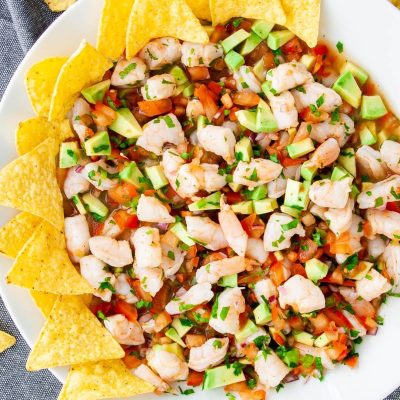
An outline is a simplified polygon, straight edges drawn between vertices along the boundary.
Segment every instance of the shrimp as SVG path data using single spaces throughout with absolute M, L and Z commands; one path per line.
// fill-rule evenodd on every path
M 285 177 L 281 175 L 279 177 L 272 181 L 267 184 L 268 193 L 268 197 L 276 199 L 284 195 L 286 191 L 287 181 L 286 177 Z
M 208 368 L 219 364 L 223 361 L 228 349 L 229 343 L 229 338 L 213 338 L 208 340 L 202 345 L 198 347 L 194 347 L 190 349 L 188 367 L 195 371 L 200 372 L 204 371 Z
M 291 238 L 295 235 L 304 236 L 305 232 L 303 226 L 299 221 L 288 215 L 283 213 L 276 213 L 271 214 L 269 219 L 265 228 L 264 239 L 264 249 L 267 251 L 276 251 L 285 249 L 290 247 L 291 243 Z
M 213 164 L 203 163 L 199 165 L 203 170 L 204 175 L 203 176 L 204 183 L 203 184 L 203 189 L 209 193 L 217 191 L 221 189 L 225 186 L 226 182 L 225 176 L 219 174 L 219 168 L 218 164 Z
M 341 286 L 339 288 L 339 292 L 343 297 L 352 307 L 355 312 L 358 316 L 370 317 L 374 318 L 376 313 L 375 309 L 371 303 L 363 299 L 359 296 L 354 288 L 352 288 Z
M 166 278 L 172 277 L 179 269 L 184 262 L 184 258 L 186 253 L 181 250 L 177 247 L 173 247 L 168 244 L 161 242 L 162 258 L 161 267 L 164 271 L 164 274 Z
M 361 250 L 363 246 L 361 244 L 361 239 L 364 235 L 363 228 L 363 222 L 362 218 L 357 215 L 353 214 L 352 219 L 351 225 L 349 230 L 350 238 L 348 243 L 352 251 L 348 254 L 336 254 L 336 259 L 339 264 L 341 264 L 351 255 Z
M 102 236 L 107 236 L 113 238 L 115 238 L 119 236 L 123 231 L 116 222 L 112 215 L 111 215 L 105 220 L 104 225 L 101 231 Z
M 182 56 L 181 61 L 184 65 L 189 67 L 202 66 L 209 67 L 214 60 L 223 56 L 223 49 L 221 45 L 214 43 L 202 44 L 187 42 L 182 42 Z
M 236 256 L 230 258 L 226 258 L 219 260 L 213 261 L 203 266 L 196 271 L 196 281 L 199 283 L 209 282 L 209 283 L 213 284 L 217 283 L 219 279 L 225 276 L 236 274 L 242 272 L 246 270 L 246 262 L 244 257 Z
M 196 193 L 202 189 L 204 182 L 204 172 L 201 166 L 196 162 L 192 162 L 188 164 L 185 164 L 179 168 L 176 179 L 172 186 L 180 196 L 184 198 L 189 197 L 189 198 L 193 197 Z
M 189 100 L 187 105 L 186 108 L 186 114 L 188 118 L 197 118 L 201 115 L 205 115 L 204 107 L 200 101 L 201 100 L 196 99 L 192 99 L 190 100 Z
M 268 71 L 266 75 L 266 80 L 271 82 L 271 88 L 278 94 L 309 82 L 313 82 L 314 80 L 311 73 L 307 69 L 305 65 L 296 61 L 292 61 L 288 63 L 283 63 L 275 68 Z
M 177 146 L 186 142 L 183 130 L 179 121 L 175 115 L 171 113 L 155 118 L 145 125 L 143 129 L 143 134 L 138 139 L 136 144 L 145 149 L 158 155 L 161 155 L 164 144 L 171 143 Z
M 368 240 L 368 255 L 374 259 L 378 259 L 377 258 L 384 253 L 386 246 L 385 242 L 380 236 L 376 236 L 375 238 Z
M 236 138 L 231 129 L 220 126 L 208 125 L 203 128 L 197 131 L 197 135 L 199 142 L 200 146 L 204 148 L 204 149 L 220 156 L 229 164 L 231 164 L 234 162 L 235 158 L 234 150 L 236 142 Z
M 162 155 L 162 160 L 160 164 L 163 168 L 164 173 L 174 190 L 176 190 L 176 180 L 180 167 L 186 163 L 183 159 L 178 153 L 176 148 L 169 148 L 164 151 Z
M 392 287 L 388 280 L 375 269 L 371 269 L 365 277 L 360 280 L 356 281 L 356 290 L 357 294 L 367 301 L 370 301 L 389 291 Z
M 256 93 L 261 93 L 261 85 L 259 81 L 252 71 L 251 67 L 243 65 L 235 72 L 233 76 L 236 82 L 236 86 L 239 91 L 244 91 L 248 90 L 252 91 Z
M 126 87 L 141 86 L 148 76 L 148 70 L 147 65 L 143 62 L 141 58 L 137 57 L 133 57 L 132 59 L 128 60 L 120 58 L 112 74 L 111 79 L 111 85 L 119 87 Z
M 265 300 L 269 300 L 272 296 L 277 296 L 278 292 L 276 287 L 270 278 L 265 278 L 255 283 L 253 291 L 255 295 L 257 300 L 260 304 L 265 302 Z
M 117 171 L 114 167 L 110 167 L 103 159 L 98 161 L 86 164 L 81 173 L 82 176 L 97 189 L 103 191 L 108 190 L 114 187 L 118 184 L 118 179 L 112 179 L 108 177 L 108 173 L 116 173 Z
M 199 283 L 193 286 L 181 296 L 177 297 L 173 299 L 166 305 L 165 310 L 171 315 L 179 314 L 186 311 L 191 309 L 200 304 L 207 303 L 212 299 L 214 295 L 211 284 L 206 282 L 207 283 Z
M 280 383 L 290 371 L 290 370 L 282 360 L 271 350 L 266 350 L 262 351 L 259 351 L 256 356 L 254 365 L 255 371 L 258 375 L 260 383 L 264 385 L 267 389 L 275 387 L 279 385 Z
M 237 216 L 232 210 L 229 205 L 225 204 L 223 197 L 221 197 L 221 210 L 218 214 L 219 223 L 226 239 L 230 247 L 240 256 L 244 257 L 246 251 L 247 245 L 248 235 L 244 230 Z
M 400 278 L 399 273 L 400 275 L 400 245 L 392 243 L 388 245 L 383 253 L 382 258 L 383 262 L 385 263 L 386 269 L 390 277 L 393 281 L 394 285 L 395 285 L 399 282 Z
M 135 260 L 138 268 L 154 268 L 159 267 L 162 261 L 162 252 L 161 248 L 159 230 L 156 228 L 146 227 L 144 226 L 139 228 L 135 231 L 131 237 L 131 242 L 135 249 Z
M 153 297 L 159 292 L 163 285 L 164 273 L 162 267 L 138 267 L 137 263 L 134 263 L 133 266 L 135 274 L 139 278 L 141 287 Z
M 294 347 L 297 348 L 302 356 L 309 355 L 320 358 L 323 367 L 329 369 L 333 369 L 335 366 L 332 362 L 327 353 L 325 349 L 309 346 L 301 343 L 295 342 Z
M 298 113 L 296 108 L 294 99 L 292 95 L 289 91 L 285 91 L 278 95 L 270 98 L 270 106 L 278 125 L 278 130 L 283 130 L 296 127 L 299 124 L 298 119 Z
M 149 78 L 141 89 L 141 94 L 145 100 L 157 100 L 166 99 L 172 96 L 176 88 L 176 82 L 174 77 L 170 74 L 159 74 L 161 75 L 156 75 Z
M 373 235 L 381 234 L 391 239 L 398 239 L 400 236 L 400 214 L 396 212 L 387 210 L 382 211 L 374 209 L 369 209 L 367 212 L 366 217 L 371 227 Z
M 147 353 L 146 359 L 147 357 L 148 364 L 153 370 L 157 372 L 160 377 L 167 382 L 186 380 L 188 376 L 189 371 L 187 363 L 180 358 L 176 354 L 160 349 L 156 350 L 152 349 Z
M 303 85 L 302 90 L 298 90 L 294 89 L 291 92 L 295 100 L 296 107 L 298 112 L 302 112 L 306 108 L 311 105 L 316 105 L 317 100 L 323 104 L 317 106 L 319 111 L 332 112 L 338 107 L 342 105 L 342 99 L 334 90 L 327 87 L 320 83 L 316 82 L 311 83 L 307 83 Z M 324 100 L 322 101 L 318 99 Z
M 217 309 L 215 315 L 212 313 L 209 324 L 213 329 L 222 334 L 236 334 L 240 329 L 240 324 L 239 315 L 245 311 L 245 301 L 240 288 L 237 287 L 233 288 L 227 288 L 220 294 L 214 305 Z M 222 319 L 221 314 L 222 310 L 224 310 Z
M 311 167 L 323 168 L 330 165 L 336 161 L 339 156 L 340 152 L 340 148 L 338 143 L 336 139 L 332 138 L 328 138 L 328 139 L 318 146 L 316 150 L 312 154 L 307 164 Z
M 209 217 L 187 216 L 185 218 L 187 229 L 189 236 L 194 238 L 203 243 L 206 248 L 213 251 L 228 247 L 228 243 L 221 228 L 219 224 L 212 221 Z
M 359 203 L 359 207 L 362 209 L 386 206 L 387 202 L 397 201 L 399 199 L 398 190 L 400 190 L 400 175 L 393 175 L 382 181 L 376 183 L 371 186 L 366 190 L 360 193 L 357 198 L 357 202 Z
M 72 262 L 77 263 L 79 262 L 81 258 L 89 254 L 89 242 L 90 236 L 89 227 L 86 219 L 84 215 L 75 215 L 77 216 L 69 217 L 65 218 L 64 223 L 64 227 L 66 243 L 67 250 Z
M 380 181 L 386 178 L 387 174 L 387 168 L 386 164 L 382 161 L 380 152 L 376 151 L 371 147 L 366 145 L 362 145 L 356 152 L 356 161 L 358 169 L 361 174 L 366 175 L 375 181 Z
M 104 282 L 108 282 L 108 287 L 114 287 L 116 280 L 115 276 L 111 273 L 105 270 L 106 264 L 92 255 L 87 255 L 89 256 L 82 257 L 80 261 L 80 272 L 84 279 L 95 289 L 94 294 L 95 296 L 100 298 L 106 302 L 110 302 L 113 294 L 112 290 L 108 288 L 100 289 L 100 285 Z
M 128 277 L 127 274 L 123 273 L 116 278 L 115 286 L 115 290 L 118 297 L 127 303 L 132 304 L 137 303 L 138 299 L 132 292 L 132 288 L 128 281 Z
M 254 158 L 248 163 L 241 161 L 240 160 L 233 174 L 233 182 L 237 184 L 242 184 L 250 188 L 254 188 L 262 185 L 272 181 L 279 177 L 283 169 L 281 165 L 270 160 L 263 159 L 259 158 Z
M 77 172 L 75 168 L 70 168 L 67 173 L 67 175 L 63 186 L 64 192 L 67 198 L 71 199 L 75 194 L 87 192 L 90 188 L 90 184 L 81 174 Z
M 352 222 L 352 213 L 354 205 L 354 199 L 349 198 L 345 207 L 340 209 L 336 208 L 330 208 L 324 212 L 324 220 L 328 222 L 329 228 L 336 236 L 339 236 L 350 229 Z
M 311 281 L 301 275 L 294 275 L 287 280 L 284 284 L 278 287 L 279 297 L 278 296 L 279 303 L 282 308 L 286 308 L 287 306 L 291 306 L 295 312 L 299 312 L 302 314 L 319 310 L 325 307 L 325 298 L 320 288 Z
M 99 259 L 111 266 L 116 268 L 121 267 L 132 264 L 133 260 L 132 252 L 128 241 L 124 240 L 117 240 L 109 237 L 103 236 L 94 236 L 89 239 L 89 245 L 91 253 Z
M 149 333 L 154 333 L 155 331 L 155 321 L 151 313 L 146 313 L 148 314 L 143 314 L 138 320 L 144 332 Z
M 381 157 L 383 162 L 384 161 L 391 171 L 397 174 L 400 174 L 400 143 L 392 140 L 385 140 L 382 144 L 380 150 Z
M 348 202 L 349 196 L 351 189 L 350 185 L 351 185 L 352 178 L 348 177 L 338 181 L 333 181 L 329 179 L 323 179 L 315 182 L 310 186 L 309 195 L 311 201 L 321 207 L 334 208 L 344 208 Z
M 156 70 L 161 69 L 164 65 L 172 64 L 179 60 L 182 54 L 181 45 L 179 40 L 171 37 L 163 37 L 151 41 L 146 45 L 143 48 L 140 52 L 139 55 L 146 63 L 150 70 Z
M 159 391 L 166 392 L 170 390 L 170 386 L 165 382 L 157 375 L 146 365 L 144 364 L 140 364 L 137 368 L 132 370 L 133 374 L 144 381 L 149 383 L 158 389 Z
M 71 114 L 71 123 L 74 130 L 78 136 L 82 144 L 90 135 L 91 131 L 87 126 L 83 117 L 91 114 L 91 111 L 89 103 L 81 97 L 78 97 L 75 102 Z
M 159 200 L 155 197 L 145 196 L 147 195 L 142 194 L 139 199 L 137 207 L 137 216 L 140 221 L 158 223 L 173 223 L 176 219 L 170 215 L 168 210 L 166 206 Z
M 351 336 L 353 340 L 354 339 L 360 337 L 366 336 L 367 332 L 365 328 L 360 322 L 356 316 L 346 310 L 341 311 L 345 318 L 349 321 L 353 328 L 353 331 Z
M 143 344 L 145 340 L 142 329 L 140 325 L 137 321 L 133 322 L 128 320 L 124 315 L 120 314 L 116 314 L 108 317 L 104 320 L 104 324 L 106 328 L 112 335 L 116 339 L 118 343 L 126 345 L 138 345 Z
M 245 254 L 247 258 L 248 257 L 251 258 L 262 264 L 266 262 L 269 253 L 264 249 L 264 245 L 262 239 L 253 238 L 249 237 L 247 242 L 247 246 Z

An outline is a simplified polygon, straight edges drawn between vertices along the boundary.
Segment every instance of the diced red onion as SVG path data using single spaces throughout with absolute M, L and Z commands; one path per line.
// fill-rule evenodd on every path
M 291 373 L 287 375 L 283 380 L 284 383 L 288 383 L 299 380 L 299 376 Z
M 84 168 L 85 167 L 81 165 L 81 166 L 76 167 L 75 171 L 78 173 L 82 172 L 82 171 Z
M 158 223 L 157 225 L 158 229 L 162 232 L 166 232 L 168 229 L 169 224 L 167 223 Z

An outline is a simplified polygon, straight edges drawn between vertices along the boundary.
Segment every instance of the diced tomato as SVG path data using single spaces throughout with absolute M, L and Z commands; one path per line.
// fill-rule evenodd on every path
M 239 111 L 239 108 L 235 106 L 231 108 L 229 114 L 229 120 L 233 122 L 239 121 L 238 120 L 236 114 L 237 111 Z
M 313 54 L 318 55 L 327 55 L 329 51 L 328 47 L 326 45 L 322 44 L 319 44 L 312 49 Z
M 260 100 L 260 97 L 255 93 L 251 91 L 241 91 L 234 93 L 232 96 L 232 100 L 234 104 L 241 106 L 250 108 L 253 107 L 257 106 Z
M 119 314 L 123 314 L 128 320 L 132 322 L 136 322 L 137 320 L 138 315 L 136 307 L 133 305 L 125 302 L 121 300 L 117 300 L 114 305 L 114 309 L 115 313 Z
M 352 254 L 352 248 L 350 244 L 350 234 L 349 232 L 345 232 L 336 238 L 330 244 L 330 251 L 334 254 Z
M 342 286 L 351 287 L 355 287 L 355 281 L 351 280 L 344 280 L 342 284 Z
M 212 43 L 217 43 L 229 36 L 229 34 L 224 26 L 220 25 L 217 25 L 214 30 L 215 31 L 211 34 L 210 41 Z
M 150 152 L 147 151 L 143 148 L 139 146 L 132 146 L 127 149 L 127 155 L 130 160 L 135 161 L 139 161 L 150 156 Z
M 307 277 L 305 269 L 302 265 L 298 263 L 295 263 L 290 266 L 291 271 L 292 275 L 300 275 L 304 277 Z
M 332 273 L 327 275 L 326 277 L 321 280 L 321 282 L 335 284 L 342 285 L 344 281 L 344 278 L 343 273 L 340 268 L 341 267 L 337 267 Z
M 388 202 L 386 205 L 386 210 L 392 211 L 400 213 L 400 204 L 397 202 Z
M 277 286 L 281 285 L 282 283 L 286 281 L 286 277 L 283 264 L 283 261 L 278 261 L 271 265 L 270 270 L 270 277 L 274 284 Z
M 116 113 L 112 108 L 107 106 L 100 102 L 97 102 L 92 113 L 96 125 L 102 126 L 106 126 L 110 125 L 114 121 L 116 117 Z
M 316 317 L 310 317 L 310 321 L 314 328 L 314 332 L 312 332 L 316 335 L 318 335 L 325 331 L 329 328 L 329 320 L 327 316 L 323 313 L 319 312 Z
M 296 166 L 302 164 L 307 159 L 301 158 L 293 159 L 289 157 L 283 157 L 281 163 L 283 167 L 288 168 L 286 167 Z
M 141 360 L 137 357 L 134 355 L 130 354 L 126 354 L 124 358 L 123 357 L 123 361 L 128 369 L 133 369 L 138 367 L 142 364 L 142 360 Z
M 336 325 L 341 327 L 345 327 L 349 329 L 352 329 L 353 327 L 349 320 L 339 311 L 330 308 L 326 308 L 323 312 L 331 321 L 335 322 Z
M 209 79 L 210 77 L 209 69 L 207 67 L 203 66 L 196 66 L 194 67 L 188 67 L 187 69 L 190 75 L 192 81 L 200 81 Z
M 163 286 L 157 293 L 153 298 L 152 305 L 150 311 L 155 314 L 160 313 L 163 309 L 164 311 L 165 307 L 169 300 L 170 296 L 171 288 L 166 282 Z
M 190 349 L 194 347 L 198 347 L 203 345 L 206 341 L 206 336 L 201 334 L 188 334 L 185 336 L 185 340 L 186 346 Z
M 199 98 L 199 99 L 202 104 L 207 117 L 207 118 L 211 121 L 214 116 L 217 112 L 218 110 L 218 106 L 208 90 L 206 85 L 202 84 L 199 87 L 195 88 L 194 95 Z
M 312 123 L 318 123 L 326 120 L 328 116 L 327 112 L 323 111 L 319 111 L 314 113 L 311 110 L 309 106 L 308 106 L 300 112 L 300 116 L 304 121 Z
M 302 319 L 297 315 L 296 315 L 289 317 L 288 320 L 287 320 L 291 328 L 298 331 L 303 331 L 304 329 L 304 325 Z
M 239 382 L 231 384 L 225 386 L 224 389 L 227 392 L 240 392 L 244 391 L 248 389 L 248 387 L 245 381 L 241 381 L 243 382 Z
M 229 205 L 235 204 L 241 202 L 243 199 L 240 193 L 238 192 L 229 191 L 226 195 L 226 200 Z
M 298 38 L 296 37 L 294 38 L 282 46 L 282 52 L 285 54 L 289 54 L 302 53 L 303 51 L 301 44 Z
M 164 114 L 170 112 L 172 109 L 172 103 L 171 99 L 167 98 L 167 99 L 156 100 L 140 101 L 138 103 L 139 108 L 141 112 L 145 115 L 149 117 L 151 117 Z
M 258 350 L 257 346 L 253 343 L 250 343 L 244 347 L 242 347 L 241 351 L 246 358 L 250 361 L 254 361 L 257 356 L 258 352 Z
M 135 279 L 136 280 L 130 280 L 130 283 L 133 288 L 134 293 L 139 299 L 149 302 L 153 301 L 151 296 L 148 292 L 144 291 L 140 284 L 140 281 Z
M 248 390 L 239 392 L 239 393 L 241 400 L 265 400 L 266 398 L 266 393 L 265 391 L 260 389 L 258 390 L 253 390 L 249 388 L 246 389 Z
M 357 366 L 359 358 L 358 356 L 354 356 L 347 358 L 344 362 L 345 364 L 351 368 L 355 368 Z
M 135 197 L 137 196 L 137 191 L 135 187 L 131 184 L 127 182 L 123 182 L 108 190 L 108 196 L 115 202 L 119 204 L 125 204 L 130 201 Z
M 129 213 L 125 210 L 117 210 L 113 215 L 113 217 L 119 227 L 123 230 L 127 228 L 135 229 L 139 226 L 139 222 L 137 216 Z
M 155 326 L 154 328 L 155 332 L 159 332 L 162 330 L 172 322 L 172 318 L 171 317 L 166 311 L 161 311 L 155 318 Z
M 113 148 L 111 152 L 111 158 L 114 159 L 121 161 L 126 161 L 128 160 L 126 156 L 123 155 L 119 149 L 115 148 Z
M 220 95 L 223 89 L 223 87 L 216 82 L 212 81 L 210 81 L 207 85 L 208 89 L 215 93 L 216 95 Z
M 192 370 L 190 370 L 187 380 L 187 385 L 195 387 L 195 386 L 199 386 L 203 383 L 204 377 L 204 372 L 199 372 Z
M 99 311 L 100 312 L 102 313 L 106 316 L 107 316 L 111 308 L 111 302 L 104 302 L 101 300 L 97 298 L 94 298 L 94 299 L 90 305 L 90 309 L 94 315 L 95 314 L 97 316 Z
M 336 341 L 331 344 L 327 350 L 326 350 L 329 356 L 332 360 L 337 360 L 339 361 L 344 359 L 347 355 L 349 351 L 346 345 L 338 341 Z
M 92 223 L 90 224 L 91 228 L 91 230 L 92 236 L 96 236 L 101 235 L 102 231 L 103 233 L 104 226 L 104 222 L 94 221 L 96 220 L 91 219 Z
M 273 339 L 277 344 L 281 345 L 281 346 L 285 344 L 285 339 L 282 335 L 277 332 L 274 332 L 272 336 Z
M 112 109 L 112 105 L 113 106 L 117 108 L 121 107 L 122 104 L 118 97 L 117 91 L 114 89 L 110 89 L 112 90 L 107 91 L 104 97 L 103 102 L 104 104 L 110 106 Z

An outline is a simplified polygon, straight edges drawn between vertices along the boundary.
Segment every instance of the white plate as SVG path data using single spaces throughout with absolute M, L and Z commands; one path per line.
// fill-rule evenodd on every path
M 400 13 L 385 0 L 323 0 L 321 28 L 321 35 L 334 44 L 339 40 L 343 42 L 346 56 L 366 69 L 380 87 L 393 110 L 400 116 L 400 79 L 398 74 L 400 62 L 399 40 L 400 36 Z M 386 321 L 376 336 L 367 338 L 359 348 L 360 356 L 360 364 L 354 371 L 343 365 L 330 372 L 322 383 L 313 379 L 306 384 L 301 381 L 288 385 L 279 394 L 271 393 L 271 397 L 287 400 L 307 399 L 346 400 L 352 399 L 375 400 L 382 399 L 400 385 L 400 377 L 398 363 L 400 356 L 400 348 L 398 341 L 400 330 L 400 299 L 390 299 L 382 311 Z M 46 57 L 70 55 L 77 47 L 83 37 L 94 45 L 103 0 L 81 0 L 66 12 L 46 31 L 27 55 L 14 75 L 0 105 L 0 124 L 2 136 L 2 144 L 0 148 L 0 164 L 4 165 L 16 157 L 14 142 L 14 132 L 18 122 L 32 116 L 33 112 L 24 89 L 24 75 L 29 66 Z M 14 286 L 7 286 L 4 279 L 12 261 L 0 257 L 0 293 L 15 323 L 28 344 L 32 346 L 43 324 L 44 319 L 34 305 L 27 291 Z M 199 392 L 189 398 L 195 400 L 214 398 L 225 398 L 224 392 Z M 7 222 L 15 212 L 0 206 L 0 226 Z M 67 373 L 67 368 L 57 368 L 51 371 L 60 381 L 64 381 Z M 161 399 L 153 394 L 138 397 L 150 400 Z M 177 397 L 166 396 L 171 400 Z

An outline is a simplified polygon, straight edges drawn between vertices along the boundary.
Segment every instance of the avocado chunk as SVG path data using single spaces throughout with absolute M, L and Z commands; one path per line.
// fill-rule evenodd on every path
M 169 344 L 157 344 L 153 346 L 153 350 L 156 351 L 163 350 L 171 353 L 176 355 L 177 356 L 183 361 L 185 361 L 185 358 L 183 354 L 183 350 L 181 346 L 179 344 L 175 343 L 171 343 Z
M 378 95 L 371 96 L 367 96 L 363 95 L 362 97 L 361 110 L 361 118 L 368 120 L 372 120 L 377 119 L 387 114 L 387 110 L 380 96 Z
M 166 336 L 184 348 L 186 347 L 186 345 L 178 334 L 175 328 L 171 327 L 165 332 L 165 336 Z
M 236 117 L 237 117 L 240 124 L 245 128 L 250 130 L 254 132 L 258 132 L 256 122 L 256 109 L 250 109 L 246 110 L 240 110 L 235 112 Z
M 295 218 L 299 218 L 301 214 L 301 210 L 300 210 L 297 208 L 292 207 L 288 206 L 283 205 L 282 204 L 280 208 L 282 212 L 287 214 Z
M 187 230 L 183 223 L 179 222 L 177 222 L 171 227 L 170 231 L 176 235 L 180 240 L 188 246 L 192 246 L 196 243 L 188 234 Z
M 256 122 L 256 126 L 257 132 L 264 132 L 268 133 L 278 131 L 278 125 L 276 120 L 270 108 L 266 102 L 261 99 L 260 100 L 257 106 Z
M 64 142 L 60 144 L 59 163 L 59 167 L 62 168 L 69 168 L 78 164 L 80 157 L 80 150 L 77 142 Z
M 136 188 L 143 189 L 147 188 L 148 186 L 146 183 L 146 179 L 138 167 L 135 161 L 130 161 L 119 174 L 119 178 L 124 181 L 129 183 L 136 187 Z
M 247 337 L 248 337 L 256 332 L 257 332 L 258 328 L 257 326 L 252 320 L 248 319 L 245 325 L 236 333 L 235 334 L 235 338 L 238 343 L 241 343 L 245 341 Z
M 107 216 L 109 212 L 108 208 L 96 197 L 89 193 L 87 193 L 82 196 L 82 200 L 83 202 L 86 206 L 89 212 L 98 216 L 102 219 L 106 217 L 108 217 Z
M 244 41 L 249 37 L 250 37 L 250 33 L 244 30 L 244 29 L 240 29 L 237 31 L 229 36 L 221 42 L 221 44 L 223 48 L 225 53 L 228 53 L 238 45 Z
M 238 285 L 238 276 L 237 274 L 233 274 L 231 275 L 227 275 L 220 278 L 217 284 L 222 287 L 227 287 L 231 288 L 239 286 Z
M 311 138 L 306 138 L 298 142 L 293 143 L 287 146 L 286 147 L 287 150 L 289 155 L 292 159 L 296 159 L 305 155 L 315 150 L 315 148 L 313 142 Z
M 113 122 L 109 127 L 113 131 L 127 138 L 136 138 L 142 135 L 143 132 L 141 127 L 130 110 L 127 108 L 121 108 L 116 111 L 116 118 Z
M 311 281 L 316 282 L 323 278 L 327 275 L 329 270 L 329 266 L 316 258 L 312 258 L 306 262 L 305 268 L 308 279 L 313 280 Z
M 320 348 L 327 346 L 331 341 L 328 337 L 326 333 L 322 333 L 321 335 L 316 338 L 314 342 L 314 346 Z
M 206 197 L 202 198 L 196 202 L 192 203 L 188 206 L 189 211 L 199 211 L 212 210 L 216 210 L 220 209 L 220 204 L 221 192 L 218 191 L 213 193 Z
M 299 182 L 288 178 L 287 182 L 286 191 L 284 201 L 284 205 L 290 207 L 297 208 L 295 209 L 303 210 L 307 208 L 309 202 L 309 198 L 308 194 L 310 185 L 310 182 Z
M 238 374 L 235 374 L 235 368 L 224 365 L 215 368 L 207 369 L 205 372 L 203 386 L 203 390 L 211 389 L 224 386 L 235 383 L 243 381 L 246 379 L 242 371 Z
M 89 87 L 85 88 L 81 91 L 82 96 L 90 103 L 92 104 L 96 104 L 98 102 L 102 102 L 106 92 L 109 90 L 111 81 L 109 79 L 95 84 Z
M 111 145 L 108 133 L 107 131 L 103 131 L 97 133 L 93 136 L 84 142 L 85 151 L 88 156 L 106 156 L 111 154 Z
M 265 67 L 263 59 L 262 58 L 254 64 L 253 68 L 253 72 L 254 74 L 261 82 L 265 80 L 265 76 L 267 71 Z
M 272 316 L 271 311 L 269 307 L 266 303 L 261 303 L 254 309 L 253 314 L 254 312 L 255 321 L 257 325 L 265 325 L 272 320 Z
M 155 166 L 147 167 L 145 169 L 146 173 L 151 182 L 154 189 L 157 190 L 165 186 L 169 183 L 163 171 L 163 169 L 161 165 L 153 165 Z
M 286 352 L 285 353 L 282 359 L 282 360 L 288 367 L 293 368 L 297 366 L 299 362 L 300 354 L 298 349 L 297 348 L 293 348 Z
M 185 84 L 187 81 L 188 83 L 188 79 L 184 71 L 181 67 L 175 65 L 175 66 L 172 67 L 169 72 L 174 78 L 178 86 Z
M 78 194 L 74 194 L 71 199 L 73 202 L 76 208 L 81 215 L 85 215 L 87 212 L 85 207 L 83 203 Z
M 310 54 L 305 54 L 301 57 L 300 61 L 303 65 L 304 64 L 309 72 L 314 67 L 316 60 L 316 56 L 314 56 Z
M 356 176 L 357 170 L 356 172 L 356 167 L 355 150 L 352 148 L 344 148 L 346 149 L 342 150 L 338 159 L 338 163 L 343 167 L 354 177 Z
M 245 64 L 245 61 L 243 56 L 233 50 L 230 50 L 226 55 L 224 59 L 225 62 L 228 67 L 231 71 L 235 71 Z
M 300 332 L 295 332 L 293 335 L 296 341 L 296 342 L 304 344 L 309 346 L 313 346 L 314 342 L 314 336 L 307 332 L 302 331 Z
M 350 197 L 354 199 L 357 197 L 360 192 L 356 185 L 354 184 L 352 184 L 351 187 Z
M 250 140 L 248 137 L 244 136 L 243 138 L 238 141 L 235 145 L 235 156 L 236 160 L 241 161 L 249 162 L 252 159 L 253 155 L 252 145 Z
M 240 50 L 240 54 L 244 56 L 249 54 L 250 53 L 262 42 L 262 38 L 259 37 L 256 33 L 252 32 L 251 31 L 250 35 L 245 41 L 242 46 Z
M 264 20 L 256 20 L 251 27 L 251 30 L 258 36 L 262 39 L 266 39 L 272 30 L 274 26 L 274 24 L 266 21 Z
M 248 200 L 261 200 L 265 198 L 266 198 L 268 191 L 267 183 L 262 185 L 258 186 L 252 190 L 248 189 L 244 190 L 244 194 Z
M 277 49 L 285 44 L 295 37 L 294 33 L 288 30 L 281 30 L 279 31 L 275 31 L 269 34 L 267 40 L 267 44 L 269 48 L 273 50 L 277 50 Z
M 376 125 L 374 121 L 370 121 L 365 124 L 362 125 L 359 132 L 360 140 L 362 145 L 372 145 L 378 142 L 378 138 L 376 134 Z
M 182 95 L 187 98 L 193 96 L 194 92 L 194 84 L 188 84 L 190 85 L 186 86 L 182 92 Z
M 368 74 L 365 70 L 360 67 L 359 67 L 348 61 L 346 61 L 341 71 L 341 73 L 343 73 L 347 71 L 350 71 L 355 78 L 360 84 L 360 85 L 364 85 L 368 79 L 369 78 Z
M 182 318 L 182 314 L 180 317 L 175 317 L 172 322 L 171 325 L 176 331 L 180 338 L 181 337 L 182 337 L 188 333 L 194 324 L 187 318 Z
M 342 73 L 333 85 L 332 88 L 334 90 L 347 102 L 354 108 L 358 108 L 360 105 L 362 93 L 354 77 L 350 71 L 346 71 Z
M 354 178 L 348 172 L 347 170 L 340 166 L 335 166 L 333 170 L 332 169 L 331 180 L 334 181 L 338 181 L 348 177 Z
M 231 207 L 232 211 L 237 214 L 252 214 L 253 212 L 253 202 L 251 201 L 244 201 L 234 204 L 232 204 Z
M 275 96 L 276 92 L 276 90 L 272 88 L 272 82 L 270 81 L 264 81 L 266 82 L 262 83 L 261 88 L 263 92 L 268 99 L 270 99 Z
M 316 166 L 312 165 L 307 161 L 301 165 L 300 172 L 303 179 L 307 181 L 312 182 L 318 170 L 318 169 Z
M 200 115 L 197 120 L 197 130 L 200 130 L 207 126 L 207 125 L 211 123 L 208 120 L 206 116 L 202 115 Z
M 254 212 L 258 215 L 260 215 L 272 212 L 274 210 L 278 207 L 277 201 L 278 200 L 269 198 L 265 198 L 265 199 L 253 201 Z
M 229 186 L 233 192 L 238 192 L 242 189 L 242 185 L 237 183 L 231 182 L 229 182 Z

